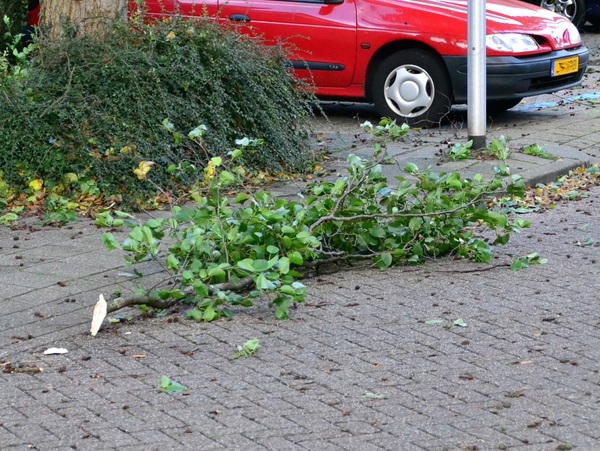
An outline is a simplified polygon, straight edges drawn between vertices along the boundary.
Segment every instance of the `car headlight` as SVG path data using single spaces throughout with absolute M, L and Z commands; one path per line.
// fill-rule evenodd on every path
M 517 33 L 500 33 L 498 34 L 486 35 L 486 46 L 490 49 L 501 52 L 514 53 L 519 53 L 535 51 L 540 47 L 531 36 Z

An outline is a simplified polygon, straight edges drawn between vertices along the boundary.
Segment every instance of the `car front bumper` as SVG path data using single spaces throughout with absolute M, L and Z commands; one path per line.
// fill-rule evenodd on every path
M 487 100 L 495 100 L 520 98 L 555 92 L 579 85 L 586 69 L 589 58 L 589 53 L 585 45 L 575 49 L 557 51 L 548 54 L 523 57 L 506 56 L 498 57 L 488 57 L 486 62 L 487 82 L 486 80 Z M 467 57 L 446 56 L 444 60 L 447 66 L 453 87 L 455 104 L 467 103 Z M 579 56 L 579 67 L 577 72 L 559 76 L 551 76 L 552 62 L 575 56 Z

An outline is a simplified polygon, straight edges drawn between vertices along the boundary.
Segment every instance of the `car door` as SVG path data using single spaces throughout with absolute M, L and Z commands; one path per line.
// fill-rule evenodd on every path
M 144 12 L 147 17 L 156 17 L 158 18 L 170 15 L 175 13 L 180 14 L 185 17 L 200 17 L 204 15 L 213 16 L 217 16 L 218 6 L 218 0 L 145 0 L 143 7 Z M 134 10 L 138 8 L 134 0 L 130 0 L 130 10 Z
M 254 35 L 262 35 L 267 44 L 283 43 L 284 47 L 290 52 L 290 63 L 300 77 L 312 77 L 317 87 L 345 87 L 350 85 L 353 77 L 357 49 L 356 9 L 354 0 L 219 0 L 219 16 L 221 21 L 235 23 L 242 32 Z

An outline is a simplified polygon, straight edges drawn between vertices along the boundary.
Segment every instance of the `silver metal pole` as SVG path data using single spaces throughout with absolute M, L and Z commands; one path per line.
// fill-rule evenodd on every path
M 469 140 L 473 140 L 473 149 L 478 150 L 486 147 L 486 120 L 487 116 L 486 107 L 486 48 L 485 44 L 486 30 L 486 0 L 468 0 L 468 24 L 467 87 L 467 119 Z

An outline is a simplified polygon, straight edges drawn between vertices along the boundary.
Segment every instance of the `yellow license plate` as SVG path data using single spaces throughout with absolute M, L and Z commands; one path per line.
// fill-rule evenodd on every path
M 579 56 L 574 56 L 576 57 L 572 57 L 553 61 L 551 74 L 553 77 L 573 73 L 578 71 Z

